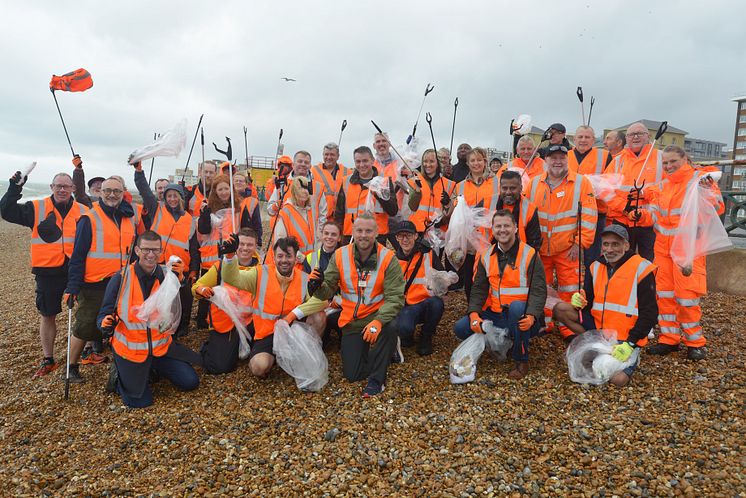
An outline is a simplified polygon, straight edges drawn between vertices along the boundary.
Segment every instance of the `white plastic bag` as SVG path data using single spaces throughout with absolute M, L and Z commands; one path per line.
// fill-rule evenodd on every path
M 477 363 L 485 348 L 486 339 L 484 334 L 475 333 L 466 339 L 456 348 L 452 354 L 449 365 L 450 381 L 454 384 L 461 384 L 471 382 L 475 379 L 477 367 Z
M 433 224 L 424 231 L 423 240 L 431 247 L 435 254 L 439 256 L 442 250 L 445 245 L 445 232 L 439 228 L 434 225 L 441 219 L 437 216 Z
M 582 175 L 589 180 L 593 188 L 595 197 L 604 200 L 614 196 L 621 187 L 623 180 L 623 175 L 616 173 L 607 173 L 601 174 Z
M 155 157 L 161 157 L 166 156 L 177 157 L 185 146 L 186 140 L 186 119 L 182 119 L 171 129 L 165 133 L 154 142 L 137 149 L 130 154 L 128 162 L 131 165 L 141 161 Z
M 684 198 L 678 229 L 672 240 L 670 251 L 671 257 L 676 264 L 681 268 L 685 275 L 691 272 L 694 258 L 728 250 L 733 247 L 714 206 L 721 200 L 715 190 L 702 186 L 697 182 L 689 187 Z
M 448 230 L 445 237 L 445 246 L 446 256 L 455 269 L 459 269 L 463 263 L 468 251 L 481 252 L 489 247 L 488 240 L 480 228 L 488 229 L 492 226 L 488 209 L 470 207 L 462 196 L 458 196 L 449 224 Z
M 570 378 L 573 382 L 598 385 L 606 383 L 612 376 L 635 363 L 639 356 L 634 354 L 625 362 L 620 362 L 611 356 L 612 349 L 617 345 L 617 335 L 615 330 L 592 330 L 584 333 L 575 338 L 568 347 L 566 353 L 566 358 Z
M 513 345 L 513 340 L 508 329 L 496 327 L 491 320 L 486 320 L 481 324 L 484 331 L 486 348 L 494 358 L 500 361 L 503 361 L 507 359 L 507 353 Z
M 179 297 L 180 282 L 177 277 L 171 270 L 173 263 L 182 260 L 172 254 L 165 266 L 165 277 L 156 291 L 151 294 L 141 305 L 132 308 L 139 320 L 146 322 L 148 327 L 155 328 L 164 333 L 175 333 L 181 319 L 181 303 Z M 132 273 L 129 278 L 136 278 Z
M 512 126 L 513 134 L 521 136 L 525 135 L 530 133 L 532 127 L 531 124 L 532 119 L 530 115 L 525 114 L 521 114 L 513 121 Z
M 454 284 L 458 281 L 458 274 L 451 271 L 442 271 L 433 269 L 429 264 L 425 269 L 426 289 L 431 296 L 436 296 L 441 297 L 446 295 L 450 286 Z
M 388 177 L 383 176 L 376 176 L 367 183 L 367 187 L 370 191 L 366 198 L 365 205 L 365 211 L 373 213 L 374 209 L 374 197 L 370 194 L 376 194 L 377 197 L 385 201 L 390 199 L 391 193 L 389 187 Z
M 228 286 L 220 285 L 212 288 L 213 295 L 209 300 L 225 313 L 233 322 L 239 335 L 239 358 L 243 360 L 249 357 L 250 351 L 250 346 L 249 341 L 250 335 L 245 325 L 251 314 L 250 310 L 245 307 L 241 300 L 239 292 L 236 288 Z
M 274 328 L 273 349 L 278 365 L 287 373 L 295 379 L 297 387 L 302 391 L 320 391 L 328 381 L 328 361 L 323 351 L 321 338 L 316 334 L 310 326 L 302 322 L 294 322 L 290 328 L 284 320 L 278 320 Z

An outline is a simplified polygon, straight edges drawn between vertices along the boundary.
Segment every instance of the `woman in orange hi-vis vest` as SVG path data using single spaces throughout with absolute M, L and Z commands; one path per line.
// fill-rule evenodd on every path
M 452 181 L 442 177 L 435 149 L 427 149 L 422 156 L 422 172 L 409 179 L 410 191 L 408 203 L 412 213 L 409 219 L 415 226 L 418 233 L 422 233 L 433 223 L 437 221 L 436 225 L 444 234 L 448 226 L 448 215 L 452 206 L 452 197 L 454 197 L 457 185 Z
M 673 241 L 679 229 L 683 203 L 688 189 L 697 188 L 697 184 L 711 188 L 716 194 L 717 203 L 715 207 L 719 215 L 724 212 L 724 206 L 718 186 L 708 175 L 708 171 L 698 170 L 692 167 L 684 150 L 672 145 L 665 148 L 662 154 L 662 167 L 666 175 L 660 184 L 646 188 L 644 192 L 647 209 L 628 213 L 631 221 L 642 221 L 644 225 L 652 224 L 656 234 L 654 250 L 654 262 L 658 268 L 656 282 L 661 334 L 657 345 L 647 348 L 650 354 L 666 355 L 679 349 L 680 341 L 688 348 L 687 357 L 692 360 L 700 360 L 706 357 L 706 341 L 700 321 L 701 315 L 700 298 L 706 294 L 706 256 L 695 257 L 691 268 L 681 268 L 672 260 L 671 251 Z
M 280 210 L 274 229 L 273 240 L 277 240 L 286 237 L 294 237 L 299 243 L 299 250 L 297 255 L 299 264 L 305 261 L 306 256 L 315 250 L 319 216 L 316 203 L 312 202 L 309 190 L 310 181 L 304 177 L 297 177 L 291 186 L 291 194 Z

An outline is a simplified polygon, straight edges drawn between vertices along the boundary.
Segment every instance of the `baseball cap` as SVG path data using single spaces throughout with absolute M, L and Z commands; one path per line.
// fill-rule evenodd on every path
M 629 238 L 627 230 L 623 226 L 616 224 L 612 224 L 605 227 L 602 232 L 602 235 L 609 233 L 614 234 L 626 241 L 629 242 Z
M 406 220 L 401 222 L 400 223 L 395 233 L 396 234 L 398 234 L 404 232 L 413 233 L 417 233 L 416 227 L 413 222 Z
M 548 129 L 552 129 L 558 131 L 562 133 L 566 133 L 566 129 L 564 125 L 560 123 L 555 123 L 551 125 L 550 125 Z
M 91 185 L 95 182 L 101 182 L 105 181 L 105 178 L 103 177 L 98 176 L 90 179 L 87 183 L 88 187 L 91 188 Z

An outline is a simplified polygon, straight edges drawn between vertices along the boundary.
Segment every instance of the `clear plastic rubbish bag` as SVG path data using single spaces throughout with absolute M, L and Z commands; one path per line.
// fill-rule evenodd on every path
M 478 360 L 484 351 L 486 342 L 485 334 L 479 334 L 475 333 L 463 341 L 453 352 L 450 360 L 449 367 L 450 381 L 454 384 L 461 384 L 474 381 L 476 374 Z
M 514 134 L 521 136 L 528 134 L 532 128 L 531 123 L 532 119 L 530 115 L 525 114 L 521 114 L 513 121 L 512 126 L 513 135 Z
M 328 383 L 328 361 L 323 351 L 321 338 L 316 334 L 310 326 L 302 322 L 295 322 L 290 326 L 283 320 L 278 320 L 274 328 L 273 349 L 278 365 L 287 373 L 295 379 L 297 387 L 302 391 L 319 391 Z
M 180 154 L 186 143 L 186 119 L 182 119 L 171 129 L 162 135 L 154 142 L 137 149 L 130 154 L 128 162 L 131 165 L 150 158 L 167 156 L 176 157 Z
M 139 320 L 147 323 L 148 327 L 157 329 L 163 333 L 174 333 L 178 327 L 181 317 L 181 303 L 179 297 L 180 282 L 171 269 L 174 262 L 181 261 L 177 256 L 171 256 L 165 266 L 165 277 L 158 287 L 141 305 L 132 308 Z M 136 278 L 131 271 L 128 278 Z
M 434 225 L 440 220 L 440 217 L 436 217 L 434 223 L 426 229 L 424 234 L 423 239 L 432 249 L 436 255 L 440 255 L 442 250 L 445 245 L 445 232 L 439 228 Z
M 671 244 L 670 253 L 673 260 L 682 270 L 685 275 L 691 273 L 693 262 L 695 258 L 731 249 L 733 246 L 714 206 L 722 200 L 716 190 L 701 185 L 697 182 L 689 186 L 682 204 L 679 225 Z
M 616 191 L 620 189 L 623 181 L 623 175 L 616 173 L 607 173 L 601 174 L 582 175 L 589 180 L 593 188 L 595 197 L 602 200 L 608 199 L 616 194 Z
M 481 324 L 484 331 L 486 348 L 494 358 L 500 361 L 503 361 L 507 359 L 507 353 L 513 345 L 513 341 L 508 329 L 496 327 L 491 320 L 486 320 Z
M 212 288 L 213 295 L 209 300 L 225 313 L 232 321 L 239 335 L 239 358 L 243 360 L 249 357 L 250 351 L 250 345 L 249 343 L 250 335 L 245 324 L 247 323 L 251 314 L 250 310 L 245 306 L 241 299 L 238 289 L 230 286 L 220 285 Z
M 197 238 L 199 242 L 203 242 L 206 240 L 210 240 L 216 243 L 222 240 L 224 241 L 229 239 L 231 233 L 234 233 L 233 227 L 235 226 L 236 232 L 240 229 L 240 222 L 231 224 L 231 208 L 224 208 L 210 214 L 210 226 L 211 230 L 209 234 L 203 234 L 197 231 Z M 240 215 L 238 211 L 234 210 L 234 217 L 238 217 Z M 234 219 L 234 222 L 239 221 Z
M 446 256 L 455 269 L 460 269 L 469 250 L 476 252 L 484 251 L 489 245 L 488 240 L 480 228 L 489 229 L 491 225 L 489 210 L 482 208 L 476 208 L 470 207 L 462 196 L 458 196 L 449 224 L 448 230 L 445 237 L 445 246 Z
M 450 286 L 456 283 L 459 277 L 457 273 L 450 271 L 442 271 L 433 269 L 428 265 L 425 270 L 426 289 L 431 296 L 436 296 L 441 297 L 446 295 Z
M 389 179 L 384 176 L 376 176 L 367 183 L 367 187 L 370 191 L 365 200 L 364 209 L 367 212 L 374 213 L 374 205 L 375 197 L 370 194 L 375 194 L 379 199 L 386 201 L 390 199 L 391 193 L 389 187 Z
M 613 349 L 617 344 L 617 332 L 612 330 L 591 330 L 580 335 L 571 342 L 566 351 L 566 358 L 570 379 L 575 383 L 600 385 L 606 383 L 612 376 L 635 363 L 639 356 L 633 353 L 625 363 L 614 359 L 611 355 Z

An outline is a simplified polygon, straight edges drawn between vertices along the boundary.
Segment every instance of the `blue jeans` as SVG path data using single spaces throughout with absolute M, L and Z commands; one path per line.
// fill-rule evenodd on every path
M 607 217 L 605 213 L 598 213 L 598 220 L 594 240 L 592 244 L 589 248 L 584 250 L 584 265 L 587 273 L 590 271 L 590 265 L 600 257 L 601 253 L 601 233 L 606 225 L 606 219 Z
M 442 316 L 444 309 L 444 304 L 442 298 L 434 296 L 430 297 L 419 303 L 410 305 L 405 305 L 401 310 L 397 317 L 398 333 L 400 338 L 405 341 L 411 341 L 414 335 L 415 329 L 418 324 L 422 324 L 421 337 L 432 337 L 435 333 L 438 324 Z
M 199 384 L 199 378 L 193 367 L 188 363 L 184 361 L 164 356 L 162 357 L 153 357 L 151 365 L 151 370 L 155 371 L 161 376 L 167 379 L 179 389 L 183 391 L 190 391 L 196 389 Z M 126 395 L 118 384 L 118 391 L 125 405 L 131 408 L 143 408 L 153 404 L 153 398 L 152 391 L 148 382 L 141 397 L 137 398 Z
M 538 318 L 533 327 L 526 331 L 520 331 L 518 327 L 518 322 L 525 312 L 526 302 L 513 301 L 506 312 L 495 312 L 490 309 L 484 310 L 480 313 L 480 317 L 484 320 L 491 320 L 496 327 L 507 328 L 513 338 L 512 358 L 517 362 L 528 362 L 529 341 L 531 337 L 535 337 L 538 333 L 540 326 L 540 321 Z M 474 334 L 471 330 L 469 316 L 467 315 L 458 320 L 454 325 L 454 332 L 459 339 L 463 340 Z

